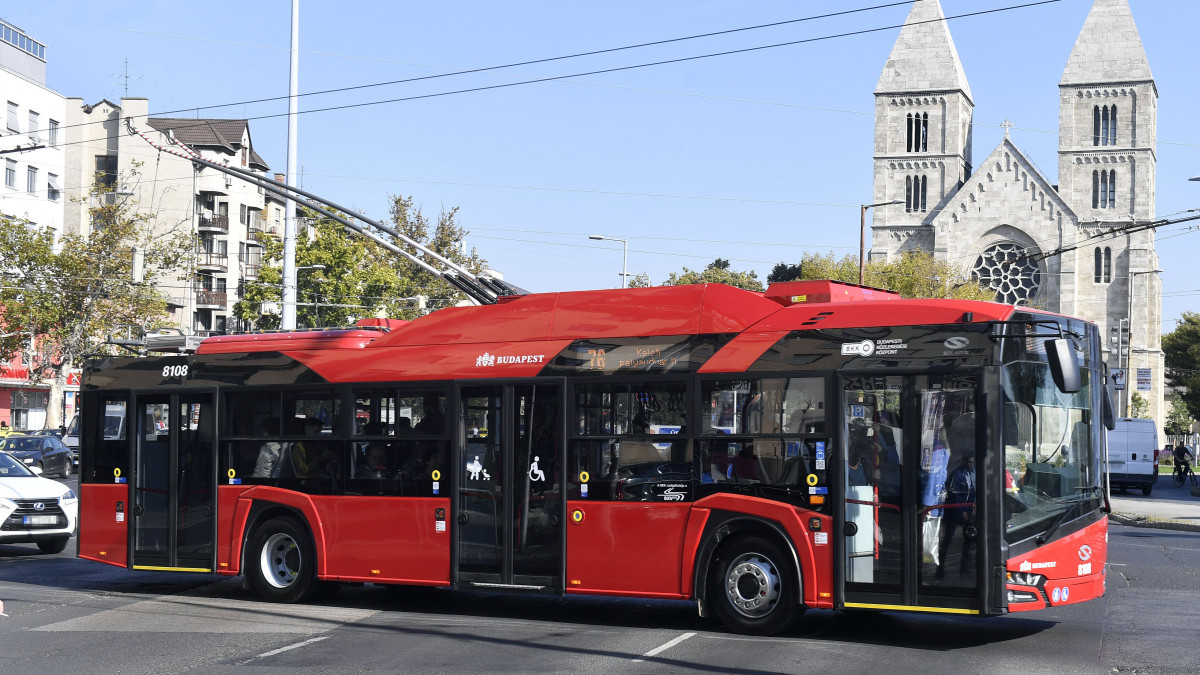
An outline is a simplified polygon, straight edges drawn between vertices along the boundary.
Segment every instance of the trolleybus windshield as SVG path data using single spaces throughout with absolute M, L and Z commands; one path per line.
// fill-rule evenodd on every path
M 1045 346 L 1049 337 L 1058 337 L 1044 324 L 1029 324 L 1020 335 L 1004 340 L 1001 379 L 1003 394 L 1002 439 L 1006 474 L 1004 502 L 1006 539 L 1011 543 L 1039 535 L 1065 516 L 1093 511 L 1098 505 L 1089 503 L 1099 499 L 1098 443 L 1093 433 L 1093 387 L 1088 368 L 1092 361 L 1090 334 L 1083 323 L 1066 319 L 1055 319 L 1067 331 L 1073 332 L 1082 338 L 1070 338 L 1076 349 L 1082 369 L 1083 385 L 1079 392 L 1065 394 L 1055 385 L 1047 359 Z M 1081 501 L 1088 502 L 1089 508 L 1078 508 Z M 1036 317 L 1039 322 L 1047 317 Z

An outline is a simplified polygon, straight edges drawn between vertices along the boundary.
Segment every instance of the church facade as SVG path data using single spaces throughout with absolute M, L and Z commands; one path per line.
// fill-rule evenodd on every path
M 1095 0 L 1064 68 L 1058 92 L 1060 110 L 1057 185 L 1048 180 L 1010 138 L 1007 121 L 1003 141 L 977 164 L 972 151 L 974 101 L 939 0 L 916 0 L 881 73 L 875 92 L 874 203 L 873 215 L 871 260 L 889 260 L 907 251 L 926 250 L 994 290 L 998 301 L 1032 306 L 1096 322 L 1104 336 L 1104 359 L 1111 368 L 1126 368 L 1128 388 L 1116 400 L 1119 415 L 1128 415 L 1131 394 L 1138 389 L 1138 369 L 1150 369 L 1149 390 L 1137 392 L 1149 402 L 1148 416 L 1163 422 L 1163 355 L 1160 342 L 1161 288 L 1154 230 L 1146 226 L 1155 216 L 1157 89 L 1127 0 Z

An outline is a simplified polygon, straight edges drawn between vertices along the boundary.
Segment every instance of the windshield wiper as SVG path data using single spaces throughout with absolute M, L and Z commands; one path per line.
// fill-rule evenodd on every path
M 1073 513 L 1080 504 L 1085 503 L 1082 501 L 1075 501 L 1064 511 L 1055 520 L 1048 529 L 1038 536 L 1036 542 L 1039 546 L 1045 544 L 1062 523 L 1065 522 L 1066 518 Z

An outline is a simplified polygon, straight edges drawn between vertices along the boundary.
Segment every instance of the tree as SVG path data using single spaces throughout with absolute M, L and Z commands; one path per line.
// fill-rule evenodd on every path
M 32 226 L 24 220 L 0 217 L 0 276 L 0 354 L 23 353 L 33 383 L 50 382 L 47 426 L 56 427 L 63 423 L 60 416 L 67 375 L 88 355 L 117 353 L 118 348 L 107 341 L 121 326 L 134 325 L 140 330 L 157 328 L 167 323 L 166 299 L 157 289 L 158 282 L 180 268 L 196 248 L 191 232 L 180 227 L 167 232 L 156 231 L 153 218 L 137 211 L 129 197 L 112 198 L 131 191 L 96 186 L 89 192 L 91 231 L 87 236 L 65 235 L 56 243 L 52 228 Z M 136 164 L 132 173 L 119 179 L 123 186 L 136 175 Z
M 721 283 L 753 291 L 761 291 L 765 289 L 759 281 L 755 272 L 740 272 L 731 270 L 729 260 L 719 258 L 710 263 L 703 271 L 694 271 L 684 267 L 682 274 L 671 273 L 663 285 L 681 285 L 711 283 Z
M 1138 392 L 1132 392 L 1130 399 L 1130 416 L 1134 418 L 1146 418 L 1149 408 L 1149 401 Z
M 1192 418 L 1200 419 L 1200 314 L 1192 312 L 1184 312 L 1175 329 L 1162 336 L 1161 342 L 1165 357 L 1166 383 L 1176 390 L 1176 400 L 1182 400 Z
M 297 326 L 349 326 L 361 318 L 379 316 L 406 319 L 416 318 L 426 311 L 428 299 L 441 306 L 452 305 L 466 297 L 410 260 L 330 219 L 307 213 L 314 222 L 312 237 L 299 236 L 296 245 L 297 287 Z M 468 232 L 456 222 L 457 209 L 441 212 L 431 234 L 429 220 L 413 203 L 412 197 L 393 197 L 392 224 L 399 232 L 477 274 L 487 263 L 473 250 L 469 255 L 461 251 L 461 242 Z M 255 281 L 247 285 L 243 300 L 234 306 L 234 314 L 261 329 L 279 328 L 281 315 L 262 311 L 263 306 L 281 302 L 283 246 L 278 240 L 271 240 L 264 249 L 264 265 Z M 383 237 L 401 249 L 416 254 L 411 246 L 381 233 Z M 443 265 L 430 261 L 434 267 L 441 269 Z
M 961 274 L 950 262 L 936 260 L 931 253 L 917 251 L 903 253 L 899 258 L 889 261 L 869 261 L 864 265 L 863 285 L 891 290 L 906 298 L 948 298 L 982 300 L 995 300 L 995 293 Z M 859 276 L 858 256 L 849 254 L 839 259 L 831 254 L 806 253 L 799 264 L 791 265 L 782 262 L 776 265 L 767 279 L 771 282 L 802 280 L 834 280 L 857 284 Z
M 1185 435 L 1190 433 L 1191 427 L 1193 420 L 1187 409 L 1187 404 L 1180 398 L 1176 396 L 1173 400 L 1164 425 L 1164 433 L 1168 435 Z

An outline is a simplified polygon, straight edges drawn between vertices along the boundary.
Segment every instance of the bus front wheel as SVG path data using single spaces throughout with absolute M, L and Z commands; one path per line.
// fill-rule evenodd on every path
M 266 522 L 256 530 L 247 558 L 247 573 L 256 592 L 264 599 L 271 602 L 290 603 L 309 599 L 316 593 L 318 586 L 315 574 L 315 553 L 308 530 L 291 517 L 277 517 Z
M 710 572 L 708 597 L 718 618 L 730 629 L 738 633 L 753 635 L 772 635 L 788 627 L 801 609 L 799 602 L 799 581 L 791 560 L 782 547 L 767 538 L 756 535 L 740 535 L 730 539 L 719 549 Z

